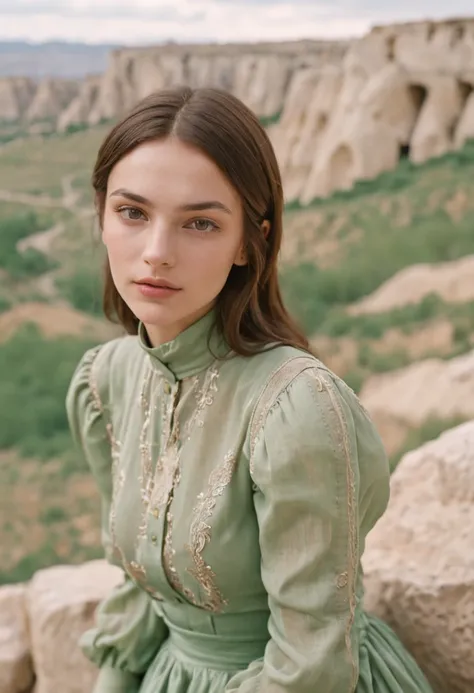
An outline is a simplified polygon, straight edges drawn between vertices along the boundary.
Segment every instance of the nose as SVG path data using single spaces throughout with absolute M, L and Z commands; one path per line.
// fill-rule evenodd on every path
M 173 232 L 171 225 L 162 220 L 158 221 L 147 229 L 146 240 L 143 257 L 145 262 L 152 267 L 165 266 L 173 266 L 176 261 L 176 236 Z

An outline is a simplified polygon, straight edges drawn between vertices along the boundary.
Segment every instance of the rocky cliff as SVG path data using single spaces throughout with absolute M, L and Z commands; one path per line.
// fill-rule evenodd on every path
M 315 198 L 327 196 L 335 190 L 351 188 L 356 180 L 370 179 L 392 168 L 403 158 L 419 163 L 461 146 L 474 135 L 474 19 L 426 22 L 377 27 L 360 40 L 353 42 L 298 41 L 275 44 L 186 46 L 178 45 L 116 50 L 111 53 L 107 70 L 103 75 L 75 83 L 50 80 L 37 86 L 27 79 L 0 80 L 0 120 L 55 118 L 59 131 L 83 123 L 92 125 L 116 117 L 150 92 L 170 85 L 186 83 L 192 86 L 212 85 L 228 89 L 242 99 L 267 123 L 283 172 L 287 200 L 307 204 Z
M 290 82 L 281 119 L 272 134 L 286 183 L 287 198 L 305 204 L 317 197 L 325 196 L 337 189 L 350 189 L 356 180 L 374 178 L 379 174 L 394 167 L 402 157 L 408 157 L 416 164 L 458 147 L 474 136 L 474 18 L 441 22 L 424 22 L 374 28 L 368 35 L 353 44 L 340 65 L 314 69 L 298 70 Z
M 112 119 L 154 90 L 172 85 L 185 83 L 195 87 L 209 85 L 228 89 L 244 100 L 262 117 L 273 117 L 282 111 L 288 86 L 295 72 L 307 68 L 340 63 L 349 44 L 345 42 L 298 41 L 292 42 L 252 44 L 198 45 L 191 46 L 172 44 L 150 47 L 121 49 L 112 51 L 109 56 L 108 66 L 103 76 L 87 78 L 81 83 L 77 81 L 75 91 L 61 102 L 55 95 L 51 102 L 60 130 L 81 123 L 95 124 L 105 119 Z M 12 120 L 23 118 L 27 121 L 38 119 L 39 113 L 32 105 L 38 91 L 44 88 L 40 82 L 38 86 L 33 80 L 15 78 L 0 80 L 0 120 Z M 48 80 L 50 90 L 64 91 L 65 80 Z

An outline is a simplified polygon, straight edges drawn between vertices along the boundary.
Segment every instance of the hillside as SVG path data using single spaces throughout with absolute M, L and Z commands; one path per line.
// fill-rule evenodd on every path
M 462 149 L 418 166 L 404 159 L 394 171 L 301 209 L 298 205 L 288 205 L 281 271 L 285 294 L 292 310 L 310 335 L 318 354 L 358 391 L 364 404 L 373 408 L 394 464 L 406 447 L 412 447 L 456 422 L 474 416 L 474 397 L 459 396 L 455 379 L 450 392 L 442 391 L 446 406 L 433 411 L 427 406 L 411 424 L 390 409 L 390 395 L 404 380 L 406 367 L 420 368 L 419 381 L 427 400 L 435 398 L 445 367 L 457 372 L 468 367 L 457 362 L 474 348 L 474 298 L 470 271 L 474 249 L 474 145 L 469 143 Z M 67 561 L 78 562 L 100 555 L 97 493 L 85 465 L 71 448 L 63 404 L 67 383 L 81 353 L 89 346 L 119 333 L 101 320 L 98 279 L 103 247 L 98 243 L 88 180 L 95 153 L 107 127 L 101 126 L 74 133 L 16 139 L 0 148 L 0 367 L 3 385 L 0 395 L 0 487 L 2 491 L 0 583 L 25 579 L 41 566 Z M 406 280 L 413 286 L 412 271 L 418 272 L 417 291 L 403 289 Z M 462 408 L 447 404 L 461 398 Z M 434 364 L 426 377 L 427 359 Z M 387 384 L 372 379 L 391 377 Z

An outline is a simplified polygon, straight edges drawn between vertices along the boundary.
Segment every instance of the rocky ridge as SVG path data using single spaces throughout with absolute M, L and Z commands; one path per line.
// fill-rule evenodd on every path
M 210 45 L 186 45 L 170 44 L 159 46 L 117 49 L 110 52 L 107 70 L 100 76 L 91 76 L 74 83 L 74 90 L 63 100 L 58 98 L 56 92 L 64 93 L 65 87 L 72 82 L 63 80 L 45 80 L 48 89 L 54 93 L 51 105 L 59 131 L 72 125 L 83 124 L 93 125 L 117 116 L 154 90 L 177 84 L 188 84 L 194 87 L 209 85 L 224 88 L 231 91 L 244 100 L 260 117 L 273 117 L 282 110 L 288 84 L 295 72 L 302 69 L 340 62 L 347 48 L 347 42 L 297 41 L 277 43 Z M 0 121 L 22 119 L 29 122 L 45 117 L 42 111 L 34 106 L 38 91 L 44 91 L 43 82 L 18 78 L 0 80 Z
M 407 157 L 417 164 L 460 147 L 474 135 L 474 18 L 440 22 L 427 22 L 378 27 L 350 47 L 340 65 L 326 66 L 319 70 L 309 69 L 298 71 L 291 81 L 280 122 L 271 130 L 286 183 L 287 198 L 306 204 L 315 198 L 327 196 L 335 190 L 350 189 L 357 180 L 374 178 L 381 173 L 394 168 L 401 158 Z
M 460 147 L 474 135 L 474 18 L 437 22 L 423 22 L 377 27 L 359 40 L 351 42 L 304 41 L 276 43 L 185 46 L 177 45 L 119 49 L 111 52 L 106 73 L 76 83 L 48 80 L 35 89 L 34 84 L 27 79 L 0 80 L 0 120 L 24 118 L 27 122 L 53 117 L 60 132 L 78 125 L 91 125 L 117 117 L 140 99 L 156 89 L 182 83 L 197 87 L 207 85 L 225 88 L 243 100 L 267 123 L 283 172 L 287 199 L 305 205 L 336 190 L 351 188 L 357 180 L 370 179 L 395 167 L 402 157 L 418 163 Z

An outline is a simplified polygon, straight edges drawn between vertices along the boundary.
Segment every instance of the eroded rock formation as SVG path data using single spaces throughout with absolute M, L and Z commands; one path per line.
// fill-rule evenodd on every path
M 474 417 L 474 350 L 458 357 L 447 360 L 432 358 L 413 363 L 406 367 L 385 373 L 371 375 L 365 382 L 360 393 L 360 398 L 372 417 L 380 433 L 388 452 L 392 454 L 401 448 L 410 430 L 418 429 L 429 421 L 440 421 L 467 420 Z
M 356 180 L 369 179 L 395 167 L 403 156 L 419 163 L 461 146 L 474 135 L 474 18 L 439 22 L 423 22 L 375 28 L 359 41 L 349 42 L 298 41 L 274 44 L 172 45 L 118 50 L 111 53 L 108 68 L 101 77 L 87 78 L 82 84 L 50 80 L 37 86 L 30 80 L 0 80 L 0 121 L 24 118 L 26 122 L 55 115 L 57 127 L 62 131 L 79 124 L 93 125 L 116 117 L 154 90 L 177 84 L 223 87 L 238 96 L 269 124 L 280 119 L 268 128 L 283 172 L 287 200 L 306 204 L 315 198 L 327 196 L 335 190 L 351 188 Z
M 428 676 L 436 693 L 470 693 L 474 688 L 474 659 L 472 655 L 474 644 L 474 553 L 472 549 L 474 520 L 474 422 L 470 422 L 442 434 L 440 438 L 406 455 L 392 476 L 390 501 L 387 511 L 368 537 L 363 564 L 365 576 L 366 595 L 365 606 L 392 626 Z
M 287 198 L 305 204 L 317 197 L 323 197 L 338 189 L 350 189 L 356 180 L 369 179 L 395 167 L 401 157 L 408 157 L 416 164 L 463 145 L 467 139 L 474 138 L 474 18 L 441 22 L 424 22 L 375 28 L 365 37 L 353 44 L 338 68 L 308 69 L 295 75 L 291 82 L 280 122 L 272 134 L 286 183 Z

